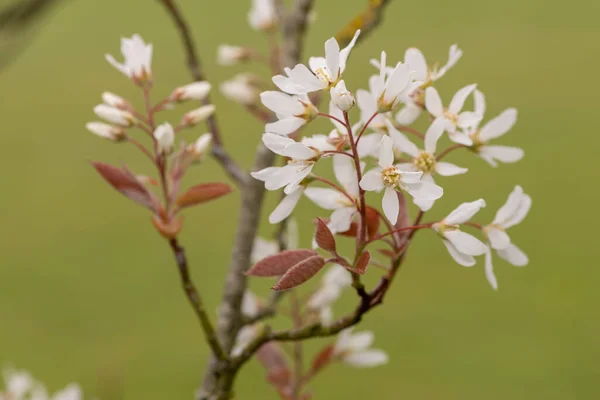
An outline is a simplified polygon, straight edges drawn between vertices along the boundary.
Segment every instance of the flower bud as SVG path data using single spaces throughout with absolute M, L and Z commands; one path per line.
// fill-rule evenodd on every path
M 200 107 L 185 114 L 182 119 L 181 125 L 186 127 L 193 126 L 205 120 L 211 116 L 215 112 L 216 106 L 212 105 L 207 105 Z
M 230 66 L 234 65 L 239 62 L 248 60 L 251 54 L 249 50 L 245 48 L 239 46 L 223 45 L 218 46 L 217 63 L 224 66 Z
M 180 87 L 176 88 L 171 95 L 171 99 L 175 101 L 194 100 L 204 100 L 207 96 L 211 89 L 211 83 L 204 81 L 196 82 Z
M 344 80 L 340 80 L 335 87 L 331 88 L 330 92 L 333 103 L 342 111 L 348 111 L 354 106 L 355 100 L 351 92 L 347 90 Z
M 198 162 L 202 160 L 212 142 L 212 133 L 205 133 L 198 138 L 196 142 L 187 146 L 186 151 L 190 156 L 193 162 Z
M 169 123 L 165 123 L 158 126 L 154 132 L 154 136 L 157 142 L 157 151 L 162 154 L 167 154 L 172 151 L 175 137 L 174 131 L 172 127 Z
M 86 128 L 91 132 L 96 135 L 105 139 L 115 142 L 126 140 L 125 132 L 123 128 L 99 122 L 91 122 L 86 124 Z
M 131 109 L 131 105 L 125 100 L 119 96 L 111 92 L 104 92 L 102 95 L 102 99 L 105 104 L 119 109 L 122 110 L 129 110 Z
M 251 105 L 256 103 L 259 97 L 259 91 L 255 84 L 256 79 L 253 75 L 247 74 L 238 74 L 233 79 L 223 82 L 220 86 L 221 93 L 230 100 L 245 105 Z
M 111 123 L 124 127 L 130 127 L 135 124 L 135 120 L 134 116 L 130 113 L 105 104 L 100 104 L 93 109 L 97 116 Z

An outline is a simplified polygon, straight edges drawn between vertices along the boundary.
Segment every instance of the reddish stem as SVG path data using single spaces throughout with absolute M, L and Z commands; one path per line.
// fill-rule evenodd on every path
M 455 144 L 450 146 L 443 151 L 436 157 L 436 161 L 438 161 L 445 157 L 446 155 L 455 150 L 458 149 L 466 147 L 465 145 L 459 144 Z
M 368 120 L 361 130 L 358 136 L 357 135 L 356 144 L 358 144 L 360 140 L 360 139 L 368 126 L 372 121 L 378 114 L 376 111 Z
M 395 128 L 401 131 L 406 132 L 413 134 L 417 136 L 421 139 L 423 140 L 424 138 L 424 134 L 413 128 L 407 126 L 401 125 L 394 125 Z
M 127 141 L 133 144 L 143 153 L 150 159 L 152 163 L 156 165 L 156 161 L 154 155 L 147 149 L 138 141 L 128 136 L 125 137 L 127 137 Z
M 316 175 L 312 177 L 316 180 L 326 184 L 330 186 L 336 190 L 341 193 L 346 197 L 354 204 L 356 204 L 356 200 L 351 197 L 345 190 L 334 183 L 324 178 Z
M 346 123 L 338 118 L 332 115 L 325 113 L 318 113 L 318 116 L 321 116 L 329 118 L 336 121 L 341 124 L 345 126 L 346 126 Z
M 387 236 L 392 235 L 395 233 L 399 233 L 408 231 L 412 231 L 416 230 L 421 229 L 431 228 L 433 224 L 429 223 L 427 224 L 415 225 L 407 227 L 392 230 L 383 234 L 376 236 L 367 242 L 367 243 L 371 243 L 375 241 L 379 240 Z

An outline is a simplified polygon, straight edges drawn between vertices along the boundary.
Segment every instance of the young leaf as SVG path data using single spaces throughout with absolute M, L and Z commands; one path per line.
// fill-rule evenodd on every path
M 280 279 L 272 289 L 277 291 L 290 289 L 304 283 L 322 269 L 325 264 L 325 260 L 321 256 L 315 255 L 300 262 L 289 269 Z
M 321 218 L 317 218 L 316 224 L 316 228 L 315 239 L 319 247 L 324 250 L 334 253 L 336 252 L 336 246 L 335 239 L 333 235 L 327 226 L 327 225 Z
M 230 186 L 224 183 L 216 182 L 212 183 L 207 183 L 196 185 L 190 188 L 176 200 L 177 204 L 180 208 L 187 207 L 203 203 L 223 196 L 231 192 L 232 190 Z
M 266 257 L 258 262 L 247 271 L 246 274 L 252 276 L 267 277 L 280 276 L 284 274 L 292 267 L 302 261 L 317 254 L 314 250 L 304 249 L 297 249 L 293 250 L 286 250 L 274 255 Z
M 324 348 L 316 355 L 314 359 L 311 367 L 310 374 L 312 376 L 316 375 L 320 370 L 330 363 L 333 357 L 335 347 L 332 343 Z
M 363 275 L 366 271 L 368 265 L 370 261 L 371 255 L 369 251 L 364 251 L 359 258 L 356 264 L 355 269 L 355 270 L 358 274 Z
M 368 238 L 372 238 L 372 237 L 376 236 L 379 230 L 381 220 L 378 211 L 370 207 L 366 207 L 366 216 L 367 234 Z
M 91 162 L 92 165 L 97 171 L 111 186 L 131 200 L 153 211 L 156 211 L 156 202 L 154 198 L 142 183 L 130 172 L 126 169 L 122 169 L 100 162 Z
M 164 222 L 160 217 L 155 216 L 152 218 L 152 222 L 155 228 L 161 235 L 167 239 L 173 239 L 178 235 L 182 228 L 183 220 L 181 217 L 177 218 L 174 218 L 168 222 Z

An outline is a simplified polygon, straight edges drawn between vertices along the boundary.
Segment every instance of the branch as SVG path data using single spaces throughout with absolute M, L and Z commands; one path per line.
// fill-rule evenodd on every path
M 200 60 L 196 51 L 196 47 L 187 23 L 174 0 L 159 0 L 165 7 L 171 16 L 179 32 L 187 58 L 187 66 L 192 76 L 195 81 L 202 81 L 206 79 L 201 66 Z M 231 179 L 239 185 L 243 184 L 251 178 L 241 169 L 224 148 L 223 142 L 217 122 L 216 115 L 214 114 L 207 119 L 206 123 L 208 131 L 212 134 L 212 156 L 219 162 Z M 201 103 L 204 105 L 212 103 L 208 95 Z
M 381 23 L 385 8 L 392 0 L 368 0 L 368 5 L 366 10 L 355 17 L 336 35 L 336 39 L 338 42 L 341 49 L 350 43 L 357 29 L 361 29 L 361 34 L 358 39 L 359 42 L 365 39 L 371 31 Z
M 218 341 L 212 324 L 205 310 L 203 302 L 192 281 L 189 272 L 187 260 L 184 250 L 178 243 L 176 239 L 171 239 L 169 242 L 177 263 L 178 269 L 183 287 L 190 303 L 200 321 L 208 343 L 214 355 L 220 360 L 223 360 L 227 357 Z

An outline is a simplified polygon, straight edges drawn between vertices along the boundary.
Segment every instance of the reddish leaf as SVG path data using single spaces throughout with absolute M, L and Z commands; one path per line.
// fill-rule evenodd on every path
M 182 229 L 183 219 L 181 218 L 175 218 L 165 223 L 161 218 L 155 216 L 152 218 L 152 222 L 157 231 L 164 237 L 167 239 L 172 239 L 176 237 Z
M 199 204 L 221 197 L 231 192 L 231 187 L 224 183 L 217 182 L 213 183 L 207 183 L 196 185 L 190 188 L 176 200 L 177 204 L 181 208 L 182 208 Z
M 307 281 L 323 268 L 325 261 L 321 256 L 316 255 L 308 258 L 291 267 L 280 279 L 272 289 L 277 291 L 290 289 L 299 285 Z
M 260 347 L 256 354 L 258 361 L 262 364 L 265 369 L 269 370 L 274 369 L 287 368 L 288 363 L 281 347 L 278 343 L 274 342 L 269 342 Z
M 246 274 L 251 276 L 270 277 L 283 275 L 292 267 L 302 261 L 317 254 L 314 250 L 304 249 L 297 249 L 295 250 L 286 250 L 274 255 L 266 257 L 258 262 L 247 271 Z
M 152 195 L 134 175 L 126 169 L 122 169 L 100 162 L 91 162 L 92 165 L 97 171 L 111 186 L 131 200 L 153 211 L 156 211 L 156 202 Z
M 394 251 L 387 249 L 377 249 L 378 252 L 391 259 L 393 259 L 396 257 L 396 253 Z
M 379 231 L 380 224 L 381 220 L 378 211 L 370 207 L 367 206 L 365 216 L 366 214 L 366 221 L 368 238 L 372 238 L 372 237 L 376 236 Z
M 356 272 L 361 275 L 365 273 L 368 265 L 370 261 L 371 255 L 369 251 L 364 251 L 359 258 L 356 264 L 355 269 Z
M 338 233 L 341 234 L 339 235 L 350 237 L 356 237 L 358 229 L 358 223 L 353 221 L 350 226 L 350 227 L 347 231 Z
M 324 250 L 335 253 L 336 247 L 335 239 L 333 235 L 327 226 L 327 224 L 321 219 L 317 217 L 316 226 L 315 239 L 319 247 Z
M 316 375 L 322 368 L 329 364 L 333 357 L 335 347 L 332 343 L 321 350 L 315 357 L 313 361 L 310 373 L 311 377 L 312 376 Z

